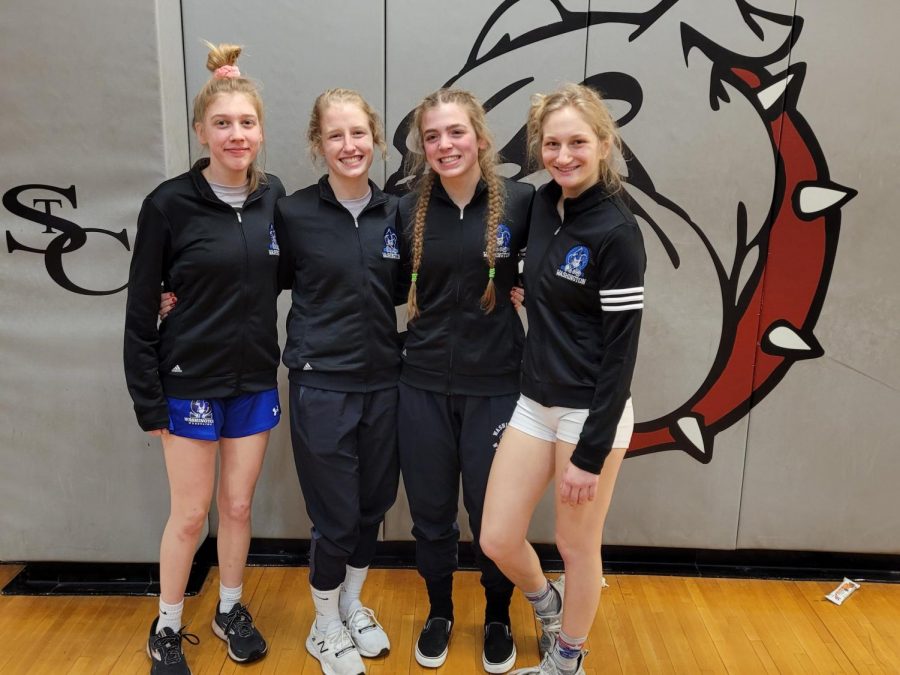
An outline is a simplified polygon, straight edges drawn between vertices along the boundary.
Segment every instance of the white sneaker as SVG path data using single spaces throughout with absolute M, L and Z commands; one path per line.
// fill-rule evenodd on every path
M 546 654 L 543 658 L 539 666 L 518 669 L 510 673 L 510 675 L 561 675 L 561 671 L 557 667 L 550 654 Z M 586 652 L 579 656 L 579 657 L 574 675 L 586 675 L 583 667 L 583 663 Z
M 319 661 L 324 675 L 365 675 L 366 670 L 358 651 L 350 637 L 348 630 L 342 625 L 339 630 L 327 635 L 317 630 L 314 621 L 305 644 L 307 651 Z
M 350 614 L 345 623 L 351 639 L 361 656 L 371 658 L 379 657 L 388 653 L 390 649 L 389 639 L 380 623 L 376 619 L 373 611 L 366 607 L 360 606 Z
M 546 654 L 550 652 L 556 639 L 561 629 L 562 613 L 562 604 L 564 597 L 564 589 L 565 579 L 563 573 L 557 579 L 549 582 L 559 595 L 560 601 L 560 609 L 558 613 L 543 615 L 535 613 L 535 615 L 541 625 L 541 634 L 539 638 L 539 652 L 542 657 Z

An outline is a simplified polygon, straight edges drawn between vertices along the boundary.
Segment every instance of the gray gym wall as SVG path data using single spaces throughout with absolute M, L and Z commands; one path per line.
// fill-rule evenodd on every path
M 234 0 L 35 2 L 0 6 L 0 62 L 4 63 L 0 226 L 7 245 L 0 253 L 0 497 L 0 560 L 155 561 L 169 502 L 161 451 L 135 424 L 120 365 L 125 283 L 140 199 L 162 180 L 185 170 L 200 152 L 189 133 L 189 101 L 206 77 L 204 40 L 244 43 L 241 70 L 262 82 L 267 106 L 265 168 L 281 176 L 290 192 L 314 181 L 323 169 L 311 166 L 303 137 L 311 104 L 321 89 L 338 85 L 359 89 L 385 116 L 390 153 L 375 180 L 401 179 L 402 120 L 422 96 L 450 81 L 494 104 L 488 119 L 509 161 L 503 171 L 539 183 L 543 175 L 527 175 L 516 142 L 531 94 L 570 80 L 596 82 L 608 94 L 630 152 L 627 167 L 649 254 L 645 319 L 634 396 L 638 425 L 634 447 L 621 472 L 605 536 L 609 544 L 717 548 L 758 548 L 900 553 L 900 515 L 896 506 L 900 398 L 898 232 L 892 217 L 899 206 L 892 177 L 900 152 L 892 40 L 900 9 L 893 4 L 755 0 L 758 13 L 733 0 L 508 2 L 418 0 L 266 2 L 249 9 Z M 286 422 L 274 431 L 254 507 L 254 536 L 307 538 L 309 529 L 294 471 Z M 408 510 L 402 491 L 385 524 L 385 539 L 410 539 Z M 553 513 L 545 501 L 531 531 L 536 541 L 551 541 Z

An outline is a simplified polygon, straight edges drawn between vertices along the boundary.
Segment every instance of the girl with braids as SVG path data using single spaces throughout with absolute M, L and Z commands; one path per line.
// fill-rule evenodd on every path
M 483 501 L 494 450 L 516 403 L 524 329 L 509 297 L 517 278 L 518 254 L 525 244 L 532 187 L 504 179 L 496 174 L 497 156 L 482 105 L 467 91 L 442 89 L 426 97 L 415 109 L 411 131 L 412 173 L 418 176 L 417 191 L 401 199 L 401 214 L 409 251 L 408 331 L 400 380 L 400 462 L 414 526 L 417 566 L 427 585 L 431 611 L 416 644 L 416 660 L 424 667 L 438 667 L 445 662 L 453 623 L 452 577 L 457 565 L 458 526 L 457 511 L 460 476 L 486 598 L 483 666 L 488 672 L 503 673 L 513 667 L 515 648 L 508 623 L 512 584 L 478 548 Z
M 318 182 L 279 201 L 274 218 L 282 251 L 283 285 L 293 289 L 283 361 L 290 371 L 290 421 L 295 464 L 312 527 L 309 580 L 316 613 L 305 647 L 319 661 L 325 675 L 355 675 L 366 672 L 360 656 L 376 657 L 388 652 L 391 643 L 371 609 L 363 606 L 359 598 L 375 550 L 380 524 L 396 497 L 399 480 L 397 452 L 397 383 L 400 366 L 400 347 L 395 308 L 401 301 L 401 247 L 397 231 L 397 199 L 382 192 L 367 176 L 377 147 L 385 154 L 384 134 L 376 113 L 357 91 L 331 88 L 316 99 L 309 123 L 307 138 L 314 158 L 324 158 L 328 172 Z
M 217 495 L 219 518 L 217 540 L 221 598 L 212 620 L 212 631 L 227 643 L 229 657 L 243 663 L 264 657 L 268 647 L 241 600 L 242 580 L 251 534 L 250 508 L 271 428 L 278 424 L 276 300 L 278 293 L 278 249 L 273 224 L 275 201 L 285 194 L 279 179 L 258 169 L 256 161 L 263 139 L 263 107 L 256 85 L 241 75 L 235 64 L 242 48 L 230 45 L 210 46 L 207 67 L 214 74 L 194 99 L 194 130 L 210 157 L 197 162 L 189 172 L 162 183 L 143 201 L 129 277 L 124 346 L 126 379 L 140 426 L 161 441 L 169 480 L 171 509 L 160 547 L 160 611 L 151 626 L 147 645 L 152 674 L 190 674 L 182 649 L 182 638 L 196 644 L 197 637 L 183 631 L 182 613 L 184 593 L 196 547 L 207 518 L 215 482 L 217 449 L 220 465 Z M 161 284 L 175 292 L 182 301 L 158 327 L 156 318 Z
M 612 149 L 621 147 L 616 125 L 599 95 L 584 85 L 568 85 L 551 95 L 535 97 L 528 119 L 529 150 L 553 178 L 537 192 L 533 206 L 525 270 L 529 331 L 523 362 L 522 394 L 493 462 L 485 505 L 481 546 L 532 603 L 542 627 L 541 665 L 516 672 L 545 675 L 583 675 L 583 646 L 599 605 L 602 580 L 601 544 L 603 527 L 619 468 L 631 438 L 633 419 L 630 391 L 638 344 L 646 260 L 640 228 L 621 197 L 621 179 L 611 165 Z M 564 562 L 565 576 L 548 582 L 526 537 L 531 516 L 551 479 L 556 487 L 556 543 Z

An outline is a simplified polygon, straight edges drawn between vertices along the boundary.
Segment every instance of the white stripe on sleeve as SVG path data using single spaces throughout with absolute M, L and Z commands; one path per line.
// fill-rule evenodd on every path
M 603 290 L 599 291 L 602 310 L 611 312 L 616 311 L 634 310 L 643 308 L 644 293 L 644 287 L 630 287 L 632 288 Z

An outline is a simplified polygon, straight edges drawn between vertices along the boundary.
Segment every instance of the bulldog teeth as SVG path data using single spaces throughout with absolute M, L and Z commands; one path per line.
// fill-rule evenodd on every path
M 788 85 L 795 75 L 791 73 L 785 75 L 780 79 L 757 93 L 757 96 L 764 109 L 769 110 L 783 95 Z

